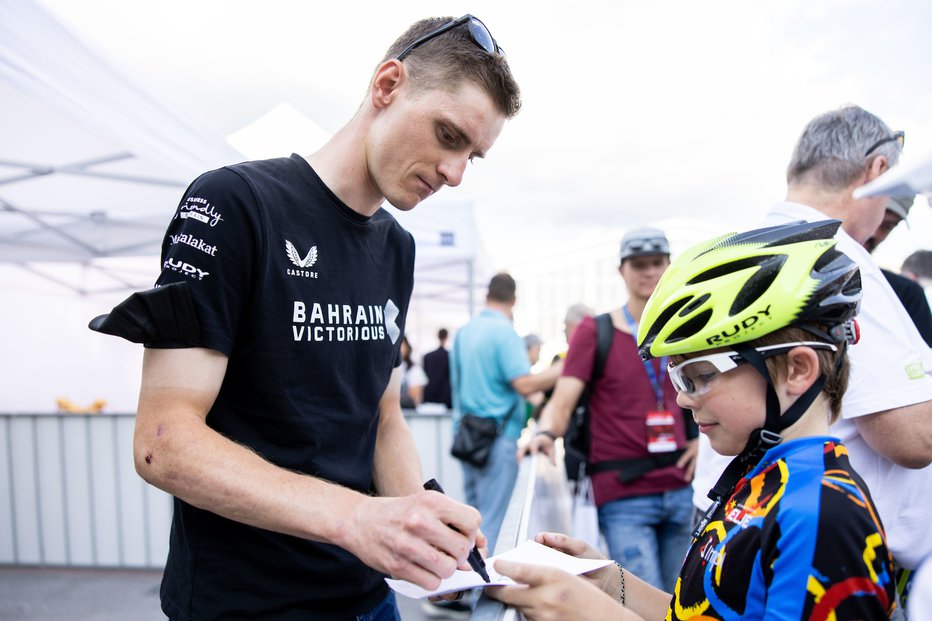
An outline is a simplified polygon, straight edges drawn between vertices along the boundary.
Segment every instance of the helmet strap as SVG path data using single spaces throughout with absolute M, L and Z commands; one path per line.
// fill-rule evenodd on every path
M 693 534 L 693 538 L 698 538 L 723 502 L 731 496 L 740 479 L 756 466 L 768 449 L 778 444 L 783 440 L 773 422 L 775 417 L 778 425 L 780 413 L 779 401 L 773 387 L 769 372 L 763 359 L 754 348 L 740 345 L 732 348 L 738 353 L 760 373 L 767 381 L 766 413 L 765 426 L 753 431 L 745 447 L 729 464 L 707 496 L 713 501 L 706 513 L 698 522 Z
M 755 436 L 759 437 L 760 448 L 767 449 L 779 442 L 774 443 L 771 434 L 779 437 L 780 432 L 797 422 L 812 404 L 821 392 L 825 382 L 825 377 L 822 373 L 803 394 L 781 414 L 779 402 L 770 373 L 762 356 L 752 347 L 740 344 L 733 349 L 752 365 L 767 380 L 767 395 L 765 424 L 763 428 L 755 431 L 752 435 L 751 442 L 755 441 Z
M 781 443 L 783 439 L 779 433 L 797 421 L 815 400 L 821 391 L 825 381 L 823 374 L 781 415 L 779 400 L 773 385 L 772 379 L 763 357 L 753 347 L 739 345 L 732 348 L 738 353 L 764 377 L 767 383 L 765 426 L 752 432 L 744 449 L 728 465 L 708 495 L 713 502 L 698 523 L 692 534 L 695 539 L 699 537 L 725 499 L 730 497 L 741 478 L 753 469 L 768 450 Z
M 765 438 L 761 437 L 763 430 L 779 436 L 779 432 L 783 430 L 787 425 L 781 425 L 781 414 L 779 400 L 774 388 L 773 382 L 769 371 L 763 358 L 755 348 L 742 344 L 732 348 L 739 354 L 763 376 L 767 383 L 766 404 L 766 415 L 764 427 L 753 432 L 749 443 L 755 441 L 755 436 L 759 437 L 759 442 L 778 444 L 780 440 L 773 442 L 773 438 Z
M 781 415 L 779 399 L 763 357 L 755 348 L 744 345 L 739 345 L 733 348 L 738 353 L 767 380 L 767 411 L 763 427 L 754 430 L 743 450 L 733 459 L 709 492 L 712 504 L 700 520 L 693 532 L 693 537 L 698 538 L 711 520 L 712 516 L 725 499 L 730 497 L 739 481 L 758 464 L 765 453 L 783 441 L 782 431 L 797 421 L 809 408 L 819 395 L 825 382 L 825 376 L 820 374 L 817 380 Z

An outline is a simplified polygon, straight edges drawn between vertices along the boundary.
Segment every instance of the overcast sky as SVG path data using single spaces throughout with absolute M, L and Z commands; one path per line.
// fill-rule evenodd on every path
M 784 196 L 784 170 L 794 143 L 805 123 L 817 113 L 854 102 L 881 116 L 893 128 L 907 131 L 904 162 L 932 154 L 932 2 L 849 0 L 757 2 L 553 2 L 455 1 L 343 2 L 191 0 L 41 0 L 150 91 L 222 137 L 236 131 L 285 101 L 331 132 L 350 118 L 363 97 L 372 69 L 392 40 L 414 20 L 431 15 L 473 13 L 484 21 L 505 50 L 523 92 L 524 109 L 506 128 L 486 159 L 468 170 L 462 187 L 442 192 L 474 200 L 482 241 L 494 268 L 508 268 L 558 248 L 570 249 L 617 238 L 624 228 L 669 218 L 696 218 L 705 226 L 724 231 L 752 225 L 768 206 Z M 920 198 L 911 218 L 911 228 L 900 227 L 876 253 L 880 262 L 896 266 L 914 248 L 932 245 L 932 212 Z

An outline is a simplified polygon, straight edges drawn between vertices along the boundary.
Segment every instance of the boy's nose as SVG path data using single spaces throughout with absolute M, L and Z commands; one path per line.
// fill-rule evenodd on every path
M 696 400 L 690 397 L 688 393 L 684 392 L 677 391 L 677 395 L 676 400 L 677 404 L 682 408 L 691 410 L 695 409 Z

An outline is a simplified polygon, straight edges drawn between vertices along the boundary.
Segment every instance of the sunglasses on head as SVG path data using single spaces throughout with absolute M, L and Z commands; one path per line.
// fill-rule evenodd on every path
M 464 24 L 468 25 L 468 30 L 472 40 L 490 54 L 499 54 L 504 56 L 504 51 L 500 48 L 488 29 L 479 19 L 469 14 L 461 17 L 419 37 L 397 55 L 396 59 L 400 61 L 410 54 L 413 50 L 427 42 L 447 32 Z
M 905 140 L 905 131 L 896 131 L 890 136 L 879 140 L 870 146 L 865 153 L 865 157 L 870 155 L 874 151 L 881 146 L 889 142 L 898 142 L 901 149 L 903 147 Z
M 747 362 L 745 358 L 735 351 L 723 351 L 715 353 L 688 359 L 675 365 L 671 362 L 668 366 L 668 374 L 676 390 L 691 397 L 706 395 L 717 378 Z M 785 354 L 794 348 L 800 346 L 833 351 L 838 351 L 834 345 L 823 342 L 792 342 L 783 344 L 759 347 L 754 349 L 764 358 Z
M 655 251 L 663 253 L 667 253 L 667 244 L 664 240 L 650 239 L 634 239 L 636 240 L 631 240 L 626 243 L 626 249 L 634 252 Z

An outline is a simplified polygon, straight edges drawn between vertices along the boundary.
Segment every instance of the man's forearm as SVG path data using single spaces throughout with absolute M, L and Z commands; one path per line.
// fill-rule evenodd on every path
M 137 426 L 136 445 L 137 471 L 146 481 L 192 505 L 242 523 L 303 538 L 338 544 L 347 517 L 365 497 L 351 489 L 281 468 L 267 461 L 247 447 L 237 444 L 208 427 L 198 417 L 161 416 L 157 427 Z
M 555 364 L 538 373 L 532 373 L 515 379 L 512 383 L 513 387 L 523 396 L 527 396 L 535 392 L 548 390 L 553 387 L 559 378 L 562 368 L 562 364 Z
M 862 437 L 872 450 L 900 466 L 913 469 L 927 467 L 932 461 L 932 426 L 929 422 L 932 418 L 932 400 L 908 406 L 855 418 L 855 423 Z
M 538 425 L 538 429 L 549 431 L 558 437 L 562 436 L 566 431 L 572 413 L 586 385 L 580 380 L 574 377 L 564 376 L 559 379 L 552 395 L 542 411 Z
M 373 465 L 373 475 L 376 489 L 380 496 L 402 496 L 412 494 L 422 490 L 423 479 L 421 465 L 417 448 L 409 428 L 400 411 L 394 414 L 381 415 Z

